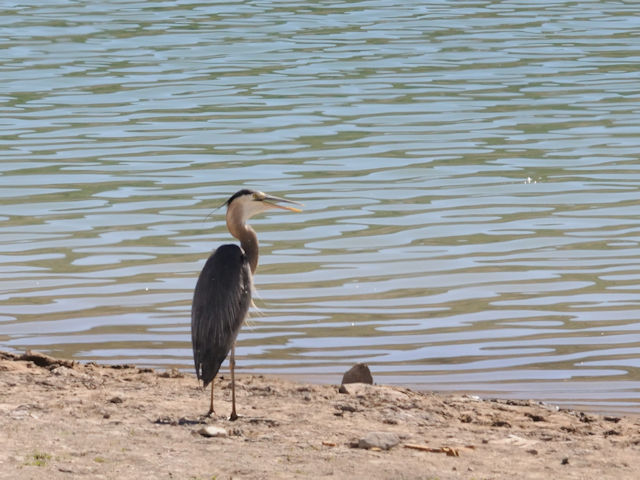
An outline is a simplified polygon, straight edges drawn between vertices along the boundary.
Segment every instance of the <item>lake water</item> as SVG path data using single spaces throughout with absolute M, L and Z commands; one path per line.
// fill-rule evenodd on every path
M 467 391 L 489 396 L 538 399 L 609 411 L 640 411 L 640 19 L 635 2 L 561 1 L 312 2 L 287 1 L 211 2 L 62 1 L 1 3 L 0 112 L 0 348 L 20 351 L 30 348 L 77 360 L 193 369 L 190 340 L 190 300 L 197 276 L 210 250 L 230 240 L 219 204 L 238 189 L 248 186 L 305 203 L 303 214 L 276 211 L 252 219 L 261 241 L 261 263 L 255 278 L 258 307 L 238 338 L 238 369 L 338 383 L 342 373 L 356 361 L 368 362 L 377 381 L 430 390 Z

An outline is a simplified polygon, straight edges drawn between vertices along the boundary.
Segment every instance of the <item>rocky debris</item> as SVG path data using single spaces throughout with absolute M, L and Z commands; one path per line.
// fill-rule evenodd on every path
M 376 387 L 369 384 L 361 383 L 351 383 L 347 384 L 342 384 L 339 388 L 339 393 L 351 395 L 356 396 L 362 396 L 373 395 L 377 391 Z
M 528 412 L 527 411 L 524 415 L 532 420 L 532 421 L 537 422 L 544 422 L 546 421 L 545 417 L 541 415 L 535 414 Z
M 388 450 L 394 447 L 401 441 L 397 434 L 390 432 L 370 432 L 359 439 L 357 443 L 357 448 L 366 449 L 373 449 Z
M 509 422 L 504 420 L 499 419 L 495 419 L 491 424 L 492 427 L 498 427 L 511 428 L 512 426 Z
M 333 405 L 336 410 L 334 413 L 335 416 L 339 416 L 339 417 L 343 416 L 345 412 L 353 413 L 356 412 L 360 411 L 360 410 L 357 406 L 349 404 L 340 403 Z
M 53 368 L 61 366 L 69 368 L 73 368 L 75 364 L 75 361 L 55 358 L 45 354 L 31 350 L 27 350 L 23 355 L 15 355 L 4 353 L 6 359 L 13 357 L 14 360 L 31 361 L 36 365 L 42 367 L 51 367 Z
M 269 427 L 276 427 L 280 426 L 280 423 L 276 420 L 267 418 L 255 417 L 253 418 L 249 418 L 248 421 L 251 424 L 263 424 L 268 426 Z
M 395 407 L 405 409 L 416 408 L 416 403 L 405 390 L 392 387 L 373 385 L 362 383 L 352 383 L 339 386 L 339 393 L 350 395 L 356 397 L 368 405 L 378 405 L 383 403 L 387 403 Z
M 165 378 L 184 378 L 184 374 L 179 370 L 176 368 L 173 368 L 166 370 L 163 372 L 157 373 L 158 377 Z
M 37 418 L 39 417 L 30 411 L 39 408 L 33 405 L 20 405 L 8 414 L 11 418 L 20 420 L 30 418 Z
M 362 363 L 357 363 L 346 372 L 343 377 L 342 381 L 342 385 L 356 383 L 373 384 L 373 378 L 369 368 L 366 364 Z
M 209 393 L 201 388 L 192 373 L 182 378 L 164 378 L 131 369 L 76 363 L 72 370 L 63 366 L 41 367 L 16 355 L 0 353 L 0 478 L 61 478 L 65 477 L 112 478 L 115 470 L 121 480 L 144 478 L 233 478 L 311 478 L 335 476 L 380 480 L 391 478 L 487 478 L 507 480 L 538 472 L 538 478 L 575 478 L 601 480 L 605 471 L 608 478 L 636 480 L 640 441 L 640 416 L 584 414 L 530 402 L 492 401 L 473 396 L 420 393 L 402 387 L 347 383 L 348 394 L 338 394 L 337 386 L 294 384 L 282 378 L 240 375 L 245 388 L 238 391 L 238 405 L 245 416 L 232 425 L 224 416 L 202 417 L 209 400 Z M 388 443 L 373 443 L 365 433 L 382 431 L 395 433 L 401 442 L 385 451 Z M 219 380 L 216 400 L 220 411 L 228 412 L 231 397 L 224 380 Z M 227 428 L 227 437 L 204 438 L 198 431 L 207 424 Z M 42 466 L 24 464 L 27 457 L 33 458 L 50 455 L 51 461 Z M 117 396 L 124 401 L 120 405 L 109 401 Z M 501 429 L 492 425 L 497 421 L 506 422 Z M 45 382 L 53 382 L 59 390 L 52 390 Z M 88 381 L 80 380 L 76 374 L 90 377 Z
M 185 425 L 192 425 L 203 424 L 206 422 L 202 419 L 191 419 L 183 417 L 177 418 L 170 416 L 163 416 L 157 418 L 154 422 L 155 424 L 162 425 L 180 426 Z
M 197 432 L 201 435 L 205 437 L 227 437 L 228 433 L 226 429 L 221 427 L 211 425 L 207 425 L 200 428 Z
M 72 368 L 60 365 L 61 366 L 52 366 L 50 370 L 53 375 L 61 377 L 72 377 L 83 380 L 88 380 L 86 381 L 92 380 L 90 376 L 84 373 L 78 371 Z

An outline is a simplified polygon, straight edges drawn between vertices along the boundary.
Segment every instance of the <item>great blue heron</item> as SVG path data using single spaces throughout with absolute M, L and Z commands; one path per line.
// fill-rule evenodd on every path
M 251 304 L 252 278 L 258 263 L 258 242 L 256 233 L 245 221 L 259 213 L 275 208 L 299 212 L 298 208 L 278 204 L 283 203 L 302 205 L 296 202 L 272 196 L 259 191 L 243 189 L 231 196 L 225 203 L 227 208 L 226 222 L 229 232 L 240 241 L 241 248 L 234 244 L 223 245 L 216 249 L 206 262 L 200 274 L 195 288 L 192 305 L 191 320 L 192 346 L 197 378 L 203 381 L 203 389 L 211 382 L 211 395 L 208 416 L 214 413 L 213 400 L 213 381 L 222 363 L 231 350 L 230 365 L 232 392 L 232 408 L 230 419 L 237 420 L 235 401 L 235 340 Z

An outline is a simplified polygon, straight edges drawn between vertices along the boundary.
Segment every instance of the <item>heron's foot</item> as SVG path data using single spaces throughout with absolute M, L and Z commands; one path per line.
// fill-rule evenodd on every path
M 211 418 L 214 414 L 215 416 L 215 411 L 212 409 L 211 408 L 205 416 L 205 418 Z
M 236 421 L 239 417 L 235 411 L 236 410 L 232 411 L 229 417 L 229 420 L 232 421 Z

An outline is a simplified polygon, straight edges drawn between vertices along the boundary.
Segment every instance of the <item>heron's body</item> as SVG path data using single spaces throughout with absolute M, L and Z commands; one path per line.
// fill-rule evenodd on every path
M 192 342 L 195 366 L 198 380 L 202 380 L 204 388 L 215 378 L 221 365 L 226 358 L 234 343 L 251 303 L 251 271 L 245 254 L 236 244 L 221 245 L 209 258 L 199 276 L 194 294 L 192 308 Z
M 240 241 L 241 246 L 230 244 L 220 246 L 208 259 L 199 276 L 194 293 L 191 316 L 192 343 L 195 367 L 198 380 L 202 380 L 205 388 L 210 382 L 212 386 L 209 414 L 213 413 L 213 381 L 227 355 L 231 352 L 230 364 L 232 385 L 232 410 L 230 418 L 234 421 L 237 417 L 235 409 L 234 344 L 251 303 L 252 279 L 258 264 L 258 242 L 256 232 L 245 222 L 256 214 L 272 208 L 300 211 L 296 208 L 279 205 L 275 202 L 297 203 L 249 190 L 241 190 L 232 196 L 226 203 L 227 208 L 226 221 L 230 233 Z

